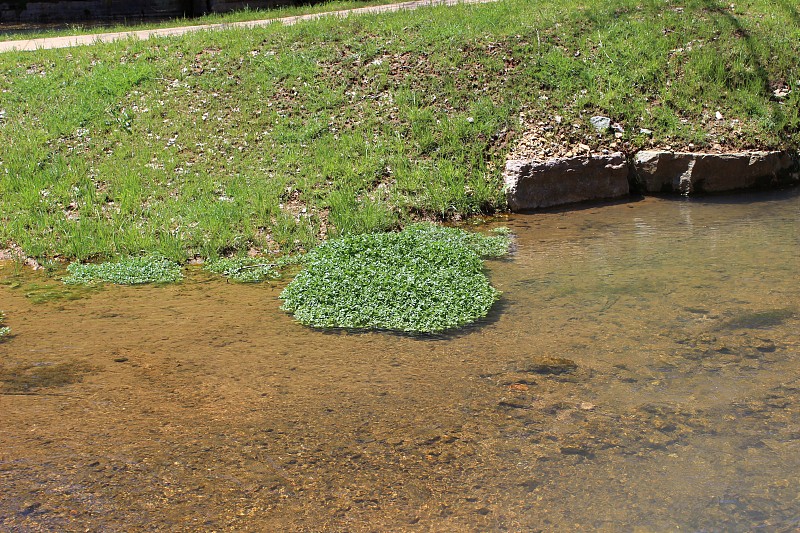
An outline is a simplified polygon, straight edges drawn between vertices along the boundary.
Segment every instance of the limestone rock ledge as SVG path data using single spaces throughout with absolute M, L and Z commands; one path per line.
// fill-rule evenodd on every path
M 633 160 L 633 174 L 642 193 L 680 193 L 684 195 L 729 191 L 739 189 L 777 187 L 790 184 L 798 180 L 794 162 L 789 153 L 760 151 L 723 154 L 713 154 L 659 151 L 643 151 L 636 154 Z
M 518 160 L 511 160 L 507 162 L 504 173 L 505 188 L 507 200 L 512 211 L 521 211 L 592 200 L 618 198 L 629 194 L 629 168 L 625 156 L 619 152 L 606 155 L 581 156 L 544 161 Z
M 631 190 L 642 194 L 665 193 L 679 193 L 685 195 L 720 192 L 756 188 L 777 188 L 800 183 L 800 164 L 797 154 L 775 151 L 759 151 L 719 154 L 662 151 L 643 151 L 635 154 L 630 162 L 621 152 L 604 155 L 590 155 L 546 160 L 507 160 L 504 175 L 506 197 L 511 211 L 522 211 L 593 200 L 617 198 L 628 195 Z

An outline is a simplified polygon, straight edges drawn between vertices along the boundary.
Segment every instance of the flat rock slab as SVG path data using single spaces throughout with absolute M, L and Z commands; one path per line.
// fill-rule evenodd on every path
M 797 182 L 798 177 L 793 159 L 788 153 L 763 151 L 721 154 L 690 153 L 661 151 L 643 151 L 636 154 L 633 164 L 633 171 L 641 188 L 643 193 L 670 193 L 677 192 L 683 194 L 722 192 L 739 189 L 776 187 Z
M 629 168 L 624 155 L 618 152 L 607 155 L 582 156 L 545 161 L 521 160 L 511 160 L 507 162 L 504 174 L 506 196 L 511 211 L 520 211 L 592 200 L 618 198 L 629 194 Z

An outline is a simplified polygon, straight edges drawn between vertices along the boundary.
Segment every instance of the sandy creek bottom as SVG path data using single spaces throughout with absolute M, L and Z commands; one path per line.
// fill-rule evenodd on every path
M 300 326 L 278 308 L 281 285 L 235 285 L 197 275 L 183 284 L 159 288 L 112 287 L 58 299 L 58 283 L 5 267 L 0 302 L 15 336 L 0 345 L 0 531 L 569 531 L 796 531 L 800 526 L 800 198 L 796 191 L 696 200 L 656 199 L 563 212 L 513 216 L 502 222 L 516 232 L 516 252 L 507 260 L 488 263 L 490 277 L 505 294 L 486 322 L 452 336 L 419 338 L 384 333 L 320 332 Z

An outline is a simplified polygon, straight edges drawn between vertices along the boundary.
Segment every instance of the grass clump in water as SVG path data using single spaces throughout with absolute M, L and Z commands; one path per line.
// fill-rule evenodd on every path
M 294 264 L 299 260 L 294 256 L 284 256 L 277 258 L 249 257 L 220 258 L 207 262 L 203 268 L 213 273 L 222 275 L 233 281 L 243 283 L 254 283 L 272 279 L 278 279 L 281 275 L 280 271 L 283 267 Z
M 10 327 L 3 325 L 6 317 L 4 312 L 0 311 L 0 342 L 10 335 L 11 331 Z
M 168 283 L 182 280 L 181 266 L 176 263 L 160 257 L 152 256 L 124 258 L 114 262 L 108 262 L 96 264 L 71 263 L 68 267 L 69 275 L 63 279 L 64 283 L 71 284 L 90 284 L 102 282 L 127 285 L 133 285 L 151 283 Z
M 366 234 L 335 239 L 322 244 L 304 257 L 305 268 L 286 288 L 281 295 L 284 309 L 292 313 L 303 324 L 315 327 L 361 328 L 430 333 L 463 326 L 485 316 L 500 293 L 491 286 L 483 271 L 481 257 L 498 257 L 508 252 L 510 240 L 508 236 L 487 236 L 429 224 L 415 224 L 398 233 Z

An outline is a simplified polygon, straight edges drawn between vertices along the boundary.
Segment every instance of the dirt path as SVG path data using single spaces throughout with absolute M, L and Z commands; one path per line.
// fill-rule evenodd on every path
M 0 42 L 0 52 L 63 48 L 128 39 L 148 39 L 153 37 L 176 36 L 191 32 L 209 30 L 221 30 L 235 28 L 251 28 L 264 26 L 275 23 L 280 23 L 284 25 L 292 25 L 303 21 L 314 20 L 328 16 L 335 16 L 344 17 L 354 15 L 395 12 L 402 10 L 412 10 L 420 7 L 446 5 L 489 3 L 497 0 L 416 0 L 407 2 L 336 11 L 262 20 L 212 24 L 156 29 L 84 35 L 69 36 Z

